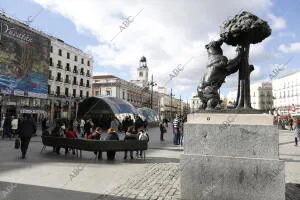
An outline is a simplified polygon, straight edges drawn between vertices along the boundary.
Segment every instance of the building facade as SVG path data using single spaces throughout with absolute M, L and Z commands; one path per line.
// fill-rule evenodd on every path
M 46 77 L 49 77 L 41 84 L 45 84 L 46 89 L 45 90 L 45 95 L 29 96 L 26 91 L 22 93 L 18 93 L 16 92 L 8 94 L 2 90 L 1 91 L 0 101 L 1 105 L 1 116 L 13 115 L 16 116 L 23 114 L 30 114 L 38 121 L 45 116 L 51 121 L 58 118 L 74 119 L 76 116 L 78 104 L 82 99 L 91 95 L 92 89 L 91 87 L 92 79 L 91 75 L 92 71 L 93 60 L 91 56 L 86 54 L 80 50 L 65 43 L 59 39 L 34 29 L 23 23 L 2 14 L 1 13 L 0 18 L 19 27 L 23 30 L 27 30 L 33 33 L 49 39 L 50 43 L 48 51 L 49 60 L 46 64 L 47 73 Z M 32 70 L 39 71 L 40 65 L 33 66 L 32 65 Z M 24 40 L 25 34 L 13 35 Z M 32 84 L 32 87 L 36 87 L 40 83 Z M 24 67 L 31 67 L 30 63 Z M 29 48 L 35 48 L 33 46 Z
M 252 108 L 260 110 L 267 110 L 265 111 L 272 110 L 273 108 L 273 102 L 272 87 L 272 83 L 268 82 L 264 82 L 260 83 L 250 84 L 250 92 L 251 104 Z M 228 101 L 227 105 L 230 106 L 235 104 L 236 102 L 237 94 L 237 90 L 233 90 L 228 93 Z
M 47 112 L 51 119 L 55 119 L 61 117 L 70 119 L 75 117 L 78 104 L 82 99 L 90 97 L 92 93 L 92 72 L 93 60 L 91 56 L 76 48 L 69 45 L 65 43 L 61 40 L 53 37 L 51 37 L 51 45 L 49 67 L 48 90 L 48 98 L 51 102 L 50 109 L 48 106 Z
M 92 95 L 95 97 L 117 97 L 127 101 L 132 104 L 136 108 L 147 107 L 151 107 L 151 91 L 146 88 L 140 86 L 133 83 L 112 75 L 105 75 L 101 76 L 93 76 L 93 82 L 92 87 L 93 85 Z M 152 109 L 159 113 L 159 99 L 160 95 L 157 91 L 153 91 Z
M 274 103 L 274 107 L 280 111 L 281 112 L 287 112 L 290 107 L 294 106 L 298 108 L 300 107 L 300 71 L 297 71 L 284 76 L 279 78 L 272 81 L 273 89 Z

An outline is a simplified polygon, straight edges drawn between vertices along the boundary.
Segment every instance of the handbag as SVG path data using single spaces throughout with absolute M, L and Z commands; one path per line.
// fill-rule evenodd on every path
M 20 142 L 21 144 L 20 139 L 18 136 L 15 140 L 15 149 L 19 149 L 20 147 Z

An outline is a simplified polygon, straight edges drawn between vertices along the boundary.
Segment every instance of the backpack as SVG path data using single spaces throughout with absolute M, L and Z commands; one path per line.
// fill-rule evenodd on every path
M 147 134 L 145 133 L 141 133 L 139 137 L 139 140 L 146 141 L 144 140 L 149 141 L 149 138 Z

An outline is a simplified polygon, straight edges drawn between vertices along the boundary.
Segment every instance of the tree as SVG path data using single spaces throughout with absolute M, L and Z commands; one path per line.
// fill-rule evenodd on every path
M 250 74 L 254 69 L 253 65 L 249 65 L 249 54 L 250 44 L 254 44 L 259 43 L 269 36 L 271 35 L 271 29 L 267 22 L 248 12 L 245 11 L 239 14 L 238 14 L 231 19 L 224 23 L 223 27 L 221 27 L 221 31 L 220 36 L 225 43 L 229 45 L 235 46 L 240 45 L 243 49 L 244 53 L 241 60 L 239 68 L 239 76 L 238 87 L 237 102 L 236 109 L 251 109 L 250 90 Z

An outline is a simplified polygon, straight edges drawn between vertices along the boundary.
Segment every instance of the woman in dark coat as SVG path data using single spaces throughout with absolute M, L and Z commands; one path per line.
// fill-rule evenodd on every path
M 106 139 L 107 140 L 119 140 L 118 134 L 115 132 L 117 131 L 112 128 L 109 128 L 108 131 L 108 135 Z M 107 160 L 114 160 L 116 152 L 114 151 L 107 151 Z

